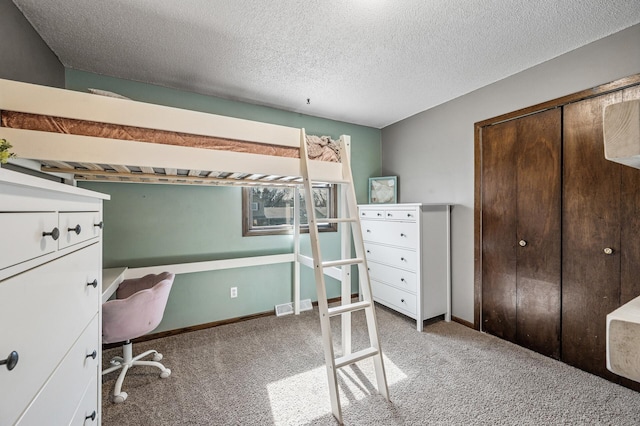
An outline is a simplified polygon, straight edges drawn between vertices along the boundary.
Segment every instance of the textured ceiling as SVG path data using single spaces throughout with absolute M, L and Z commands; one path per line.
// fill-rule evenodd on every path
M 13 0 L 66 67 L 231 99 L 380 128 L 479 88 L 640 22 L 640 0 L 634 0 L 339 0 L 288 0 L 270 1 L 236 0 Z

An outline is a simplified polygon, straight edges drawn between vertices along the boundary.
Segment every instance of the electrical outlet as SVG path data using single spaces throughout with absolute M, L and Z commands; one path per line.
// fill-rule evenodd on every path
M 238 294 L 237 287 L 231 287 L 230 290 L 230 297 L 233 298 L 237 298 L 238 296 Z

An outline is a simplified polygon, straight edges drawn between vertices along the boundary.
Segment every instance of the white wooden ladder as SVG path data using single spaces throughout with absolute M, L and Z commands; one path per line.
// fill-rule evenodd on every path
M 342 179 L 323 183 L 336 184 L 340 186 L 341 218 L 321 219 L 322 223 L 340 223 L 343 236 L 352 235 L 356 255 L 353 259 L 349 250 L 344 249 L 351 244 L 342 244 L 342 260 L 323 261 L 319 243 L 318 226 L 312 195 L 313 179 L 310 172 L 305 130 L 301 129 L 301 161 L 307 213 L 320 320 L 332 411 L 338 422 L 342 425 L 342 415 L 336 370 L 367 358 L 373 359 L 377 383 L 378 392 L 389 400 L 388 390 L 373 301 L 356 199 L 350 164 L 349 138 L 343 136 L 340 141 L 340 152 L 342 167 Z M 351 352 L 351 312 L 365 310 L 370 347 L 355 352 Z M 325 268 L 342 267 L 342 304 L 334 307 L 328 307 L 325 280 Z M 335 358 L 330 322 L 330 318 L 339 315 L 342 321 L 342 356 Z M 357 302 L 351 301 L 350 269 L 353 264 L 358 266 L 360 289 L 362 300 Z

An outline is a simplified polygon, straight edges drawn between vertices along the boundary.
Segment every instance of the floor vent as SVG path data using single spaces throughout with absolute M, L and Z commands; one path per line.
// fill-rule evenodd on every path
M 294 313 L 293 302 L 283 304 L 277 305 L 276 304 L 275 309 L 276 316 L 282 316 Z M 312 309 L 312 304 L 310 299 L 305 299 L 300 302 L 300 312 L 306 311 Z

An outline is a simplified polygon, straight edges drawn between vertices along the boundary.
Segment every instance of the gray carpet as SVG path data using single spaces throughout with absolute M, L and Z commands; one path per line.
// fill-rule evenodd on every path
M 437 322 L 426 326 L 424 333 L 417 333 L 411 320 L 380 307 L 377 311 L 391 399 L 390 403 L 376 393 L 372 363 L 368 359 L 339 371 L 344 424 L 353 425 L 626 425 L 640 424 L 640 394 L 520 347 L 455 323 Z M 117 372 L 103 377 L 103 425 L 337 425 L 330 409 L 318 316 L 316 309 L 297 316 L 267 317 L 151 341 L 134 345 L 134 355 L 152 347 L 163 353 L 165 365 L 173 371 L 169 379 L 159 379 L 155 369 L 136 367 L 128 373 L 122 389 L 130 395 L 124 404 L 115 405 L 107 400 L 114 387 Z M 363 336 L 359 333 L 354 338 L 354 350 L 366 347 Z M 363 329 L 363 315 L 354 315 L 354 328 Z M 105 365 L 118 349 L 104 351 Z M 338 333 L 339 319 L 333 320 L 334 332 Z

